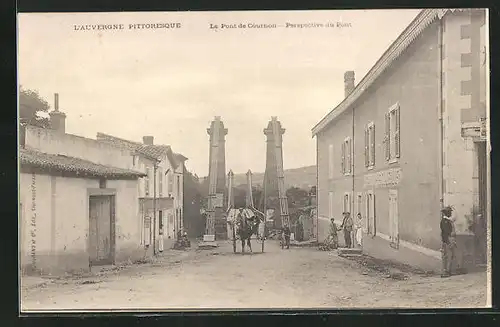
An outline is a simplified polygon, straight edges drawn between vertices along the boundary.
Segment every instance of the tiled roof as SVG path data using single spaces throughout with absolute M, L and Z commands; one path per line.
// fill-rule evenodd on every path
M 140 144 L 136 147 L 135 151 L 140 154 L 150 157 L 154 159 L 160 159 L 165 156 L 167 156 L 172 152 L 170 146 L 164 145 L 150 145 Z
M 34 167 L 43 169 L 74 173 L 82 176 L 103 177 L 111 179 L 125 179 L 136 178 L 146 176 L 144 173 L 136 171 L 108 166 L 91 162 L 89 161 L 78 158 L 55 154 L 49 154 L 27 149 L 20 149 L 19 154 L 19 158 L 21 166 Z
M 110 135 L 102 133 L 97 133 L 97 140 L 108 143 L 118 146 L 124 147 L 141 155 L 154 159 L 158 160 L 165 156 L 167 157 L 173 167 L 176 168 L 178 167 L 180 163 L 188 159 L 180 154 L 174 153 L 169 145 L 149 145 L 120 138 Z
M 386 70 L 409 46 L 429 25 L 437 19 L 443 19 L 441 18 L 450 12 L 472 10 L 476 10 L 471 8 L 463 9 L 443 9 L 423 9 L 407 27 L 389 47 L 386 51 L 370 70 L 356 86 L 352 92 L 336 107 L 331 111 L 319 122 L 313 127 L 312 132 L 313 137 L 322 130 L 330 123 L 336 119 L 340 114 L 353 107 L 354 102 L 359 99 L 364 92 L 374 83 L 376 79 L 382 75 Z
M 134 151 L 138 148 L 137 147 L 142 145 L 142 143 L 136 142 L 131 141 L 120 138 L 106 134 L 98 132 L 97 135 L 97 140 L 103 142 L 124 148 L 128 149 L 129 150 Z

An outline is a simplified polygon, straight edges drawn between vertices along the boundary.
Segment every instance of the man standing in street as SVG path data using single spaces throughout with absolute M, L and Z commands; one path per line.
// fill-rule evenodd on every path
M 328 248 L 331 249 L 337 249 L 338 245 L 337 225 L 336 224 L 333 217 L 332 219 L 331 217 L 331 222 L 330 227 L 328 241 Z
M 288 225 L 284 225 L 286 226 L 283 229 L 284 240 L 285 242 L 284 244 L 288 250 L 290 246 L 290 241 L 291 231 Z
M 351 248 L 352 246 L 351 234 L 353 230 L 353 221 L 351 217 L 349 212 L 344 212 L 343 215 L 344 216 L 343 221 L 341 227 L 343 230 L 345 243 L 345 247 L 347 248 Z
M 453 210 L 449 205 L 441 210 L 442 216 L 440 224 L 442 244 L 442 269 L 443 269 L 441 277 L 445 278 L 452 276 L 452 269 L 455 259 L 456 240 L 455 237 L 455 228 L 454 223 L 452 219 L 452 214 Z

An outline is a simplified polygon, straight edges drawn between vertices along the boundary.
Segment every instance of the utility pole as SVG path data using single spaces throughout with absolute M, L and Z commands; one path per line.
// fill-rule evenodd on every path
M 153 189 L 154 187 L 153 194 L 153 254 L 156 255 L 156 190 L 157 170 L 158 162 L 156 161 L 154 162 L 153 171 Z

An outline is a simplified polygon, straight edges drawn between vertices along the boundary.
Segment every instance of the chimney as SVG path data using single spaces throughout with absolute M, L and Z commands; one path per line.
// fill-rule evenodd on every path
M 154 143 L 154 137 L 152 136 L 143 136 L 143 144 L 148 145 L 153 145 Z
M 62 133 L 65 133 L 65 121 L 66 115 L 62 112 L 59 111 L 59 97 L 58 93 L 55 93 L 54 96 L 54 111 L 53 111 L 49 113 L 50 119 L 50 125 L 52 129 L 58 131 Z
M 354 71 L 346 71 L 344 74 L 344 81 L 345 93 L 345 97 L 349 97 L 347 96 L 354 90 L 355 84 L 355 75 Z

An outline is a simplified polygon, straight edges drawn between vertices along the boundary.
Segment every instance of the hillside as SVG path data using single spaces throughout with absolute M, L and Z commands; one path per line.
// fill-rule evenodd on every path
M 291 169 L 287 169 L 284 171 L 285 179 L 285 185 L 286 189 L 293 186 L 307 189 L 316 184 L 316 165 L 303 167 Z M 253 185 L 262 185 L 263 181 L 264 173 L 253 173 L 252 179 Z M 237 185 L 246 184 L 246 174 L 234 174 L 234 184 Z

